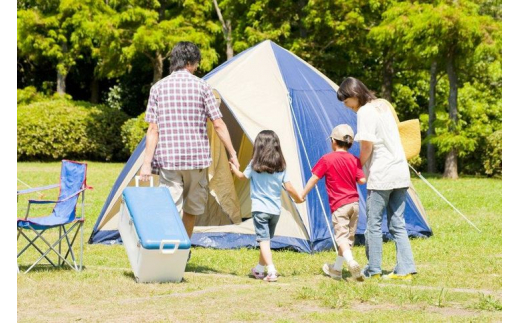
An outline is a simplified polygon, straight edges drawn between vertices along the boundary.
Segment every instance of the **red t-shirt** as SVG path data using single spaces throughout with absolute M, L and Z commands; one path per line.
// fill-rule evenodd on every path
M 359 197 L 356 184 L 357 180 L 365 177 L 359 158 L 345 151 L 336 151 L 325 155 L 319 160 L 313 168 L 312 173 L 321 179 L 325 175 L 327 193 L 328 193 L 330 209 L 332 213 L 341 206 L 351 203 L 359 201 Z

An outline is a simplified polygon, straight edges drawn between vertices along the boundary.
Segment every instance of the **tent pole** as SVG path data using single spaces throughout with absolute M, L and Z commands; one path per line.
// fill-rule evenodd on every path
M 451 203 L 432 185 L 422 176 L 420 172 L 417 172 L 409 163 L 409 166 L 418 176 L 421 179 L 449 205 L 458 213 L 471 225 L 480 233 L 482 233 L 482 231 L 465 216 Z
M 302 144 L 303 150 L 309 169 L 312 169 L 308 155 L 304 144 L 300 129 L 295 117 L 294 112 L 292 105 L 292 100 L 289 93 L 287 93 L 288 100 L 290 105 L 292 116 L 298 132 L 299 138 Z M 323 215 L 327 224 L 327 228 L 331 237 L 336 253 L 339 254 L 337 246 L 335 241 L 334 236 L 331 230 L 331 226 L 326 215 L 325 207 L 324 207 L 321 195 L 316 185 L 314 188 L 316 191 L 318 195 L 319 200 Z M 309 223 L 310 225 L 310 220 Z

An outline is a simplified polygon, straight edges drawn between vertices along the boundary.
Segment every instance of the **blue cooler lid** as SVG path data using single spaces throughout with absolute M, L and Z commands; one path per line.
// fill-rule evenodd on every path
M 174 202 L 167 187 L 128 187 L 123 190 L 123 198 L 129 210 L 129 214 L 134 224 L 137 235 L 142 246 L 146 249 L 159 249 L 162 240 L 180 240 L 179 249 L 190 249 L 191 242 L 188 236 Z M 174 249 L 174 244 L 169 243 L 165 243 L 162 249 Z

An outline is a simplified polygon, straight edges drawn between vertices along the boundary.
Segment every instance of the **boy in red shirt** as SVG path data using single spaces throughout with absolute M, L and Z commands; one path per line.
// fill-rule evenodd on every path
M 353 258 L 351 250 L 353 245 L 358 221 L 359 207 L 359 197 L 356 184 L 366 184 L 366 179 L 359 159 L 347 151 L 353 144 L 354 134 L 352 128 L 346 124 L 341 124 L 334 128 L 330 136 L 333 152 L 321 157 L 312 170 L 313 175 L 308 181 L 301 195 L 303 199 L 321 178 L 325 177 L 334 230 L 335 239 L 338 246 L 338 256 L 334 264 L 325 264 L 322 268 L 327 275 L 337 280 L 342 280 L 342 272 L 343 262 L 346 261 L 353 278 L 359 281 L 363 280 L 360 266 Z

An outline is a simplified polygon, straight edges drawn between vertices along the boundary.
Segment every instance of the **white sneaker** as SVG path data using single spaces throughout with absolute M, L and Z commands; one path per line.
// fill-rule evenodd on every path
M 268 273 L 263 279 L 264 281 L 271 282 L 275 282 L 277 281 L 279 276 L 278 272 L 270 272 L 272 273 Z
M 361 276 L 361 268 L 358 263 L 354 260 L 351 260 L 348 264 L 348 268 L 353 278 L 360 282 L 364 281 L 364 278 L 362 274 Z
M 326 275 L 327 275 L 336 280 L 340 280 L 342 279 L 342 275 L 341 271 L 335 270 L 333 264 L 329 264 L 327 263 L 323 265 L 322 269 Z

